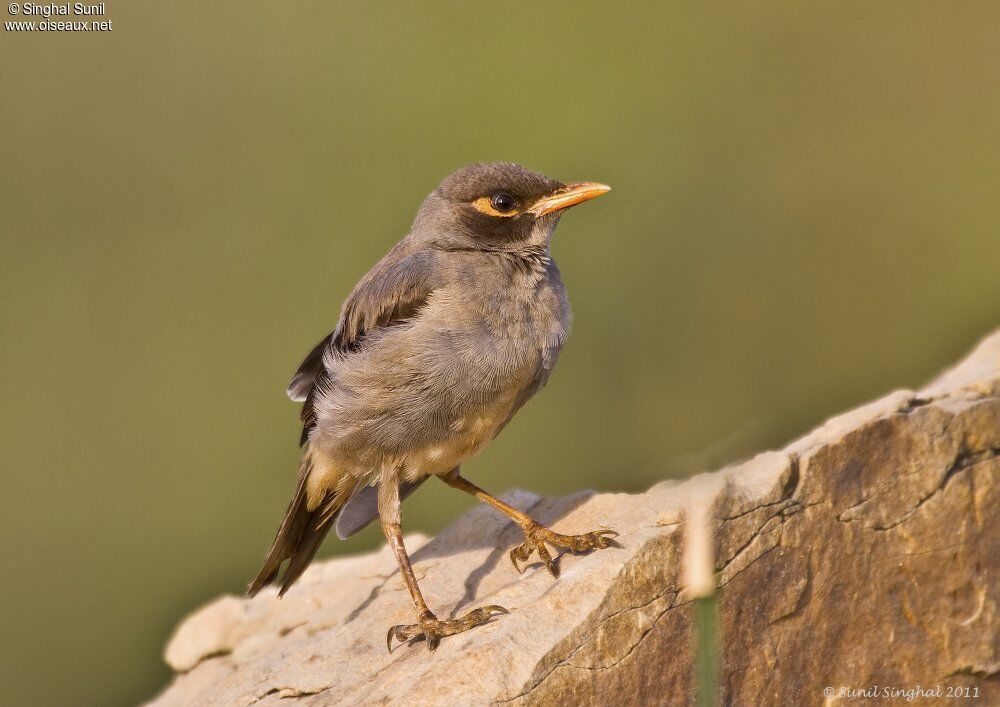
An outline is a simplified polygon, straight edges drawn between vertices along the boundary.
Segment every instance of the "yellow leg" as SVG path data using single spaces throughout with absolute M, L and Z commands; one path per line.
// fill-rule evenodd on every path
M 481 501 L 490 505 L 511 518 L 525 532 L 525 541 L 510 552 L 510 559 L 519 573 L 522 571 L 517 561 L 526 562 L 535 551 L 554 577 L 558 577 L 558 566 L 547 549 L 546 544 L 566 548 L 575 554 L 589 550 L 620 546 L 613 538 L 619 534 L 615 531 L 606 528 L 579 535 L 565 535 L 553 532 L 534 521 L 530 516 L 495 497 L 460 475 L 457 469 L 447 475 L 439 477 L 448 485 L 472 495 Z

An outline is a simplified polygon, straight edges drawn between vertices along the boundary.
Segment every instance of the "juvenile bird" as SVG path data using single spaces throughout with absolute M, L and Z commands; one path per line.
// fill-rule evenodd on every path
M 417 611 L 417 623 L 390 627 L 386 644 L 423 637 L 432 651 L 442 638 L 480 625 L 507 611 L 498 605 L 478 608 L 458 619 L 441 620 L 426 606 L 402 540 L 400 501 L 432 475 L 503 512 L 523 530 L 526 539 L 509 554 L 516 568 L 536 551 L 554 577 L 558 571 L 545 543 L 577 552 L 612 546 L 614 531 L 603 529 L 579 535 L 563 535 L 549 530 L 460 475 L 460 465 L 482 451 L 527 400 L 545 385 L 569 331 L 570 311 L 560 273 L 550 254 L 550 240 L 564 209 L 606 193 L 611 187 L 589 182 L 566 185 L 511 163 L 472 164 L 451 174 L 423 201 L 410 231 L 358 284 L 344 303 L 336 328 L 305 357 L 287 390 L 291 399 L 302 402 L 301 456 L 297 487 L 260 573 L 247 588 L 251 597 L 269 583 L 280 583 L 283 595 L 307 567 L 331 527 L 344 540 L 378 516 Z

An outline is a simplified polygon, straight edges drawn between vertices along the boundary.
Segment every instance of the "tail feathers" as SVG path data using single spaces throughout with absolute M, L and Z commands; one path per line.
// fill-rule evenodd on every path
M 283 596 L 294 583 L 304 572 L 314 558 L 318 549 L 329 530 L 330 526 L 328 524 L 318 528 L 310 526 L 292 555 L 281 579 L 281 587 L 279 591 L 279 596 Z
M 283 595 L 301 575 L 312 561 L 319 547 L 333 524 L 328 521 L 342 503 L 337 492 L 330 492 L 314 510 L 308 510 L 306 484 L 311 469 L 310 456 L 307 448 L 304 454 L 297 487 L 278 532 L 259 573 L 247 588 L 247 595 L 253 597 L 269 584 L 280 584 L 279 596 Z M 278 578 L 282 564 L 288 559 L 288 564 L 279 582 Z

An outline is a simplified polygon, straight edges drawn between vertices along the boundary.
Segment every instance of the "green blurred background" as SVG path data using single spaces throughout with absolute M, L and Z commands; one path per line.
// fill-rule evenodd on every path
M 493 490 L 520 486 L 558 495 L 583 487 L 638 491 L 663 478 L 710 468 L 797 436 L 828 415 L 900 386 L 917 386 L 1000 322 L 1000 7 L 995 3 L 736 3 L 721 9 L 693 3 L 400 3 L 128 2 L 108 1 L 109 34 L 11 33 L 0 36 L 0 480 L 6 577 L 0 589 L 2 695 L 8 704 L 131 704 L 151 696 L 169 678 L 159 652 L 181 615 L 222 592 L 239 592 L 258 568 L 292 489 L 297 457 L 297 407 L 284 398 L 284 387 L 303 354 L 334 325 L 340 303 L 359 277 L 404 234 L 422 197 L 451 169 L 478 160 L 513 160 L 561 179 L 607 181 L 615 192 L 564 217 L 553 246 L 574 304 L 576 328 L 552 381 L 467 473 Z M 404 507 L 407 530 L 435 531 L 463 512 L 471 502 L 438 484 L 429 484 Z M 322 554 L 359 552 L 382 541 L 371 528 L 351 543 L 327 542 Z

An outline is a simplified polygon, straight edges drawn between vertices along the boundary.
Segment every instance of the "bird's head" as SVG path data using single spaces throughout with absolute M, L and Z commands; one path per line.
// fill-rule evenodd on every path
M 500 250 L 514 249 L 523 245 L 546 245 L 564 209 L 605 194 L 611 187 L 591 182 L 564 184 L 512 163 L 481 163 L 468 166 L 451 173 L 423 203 L 414 226 L 414 232 L 422 237 L 431 239 L 446 247 Z

